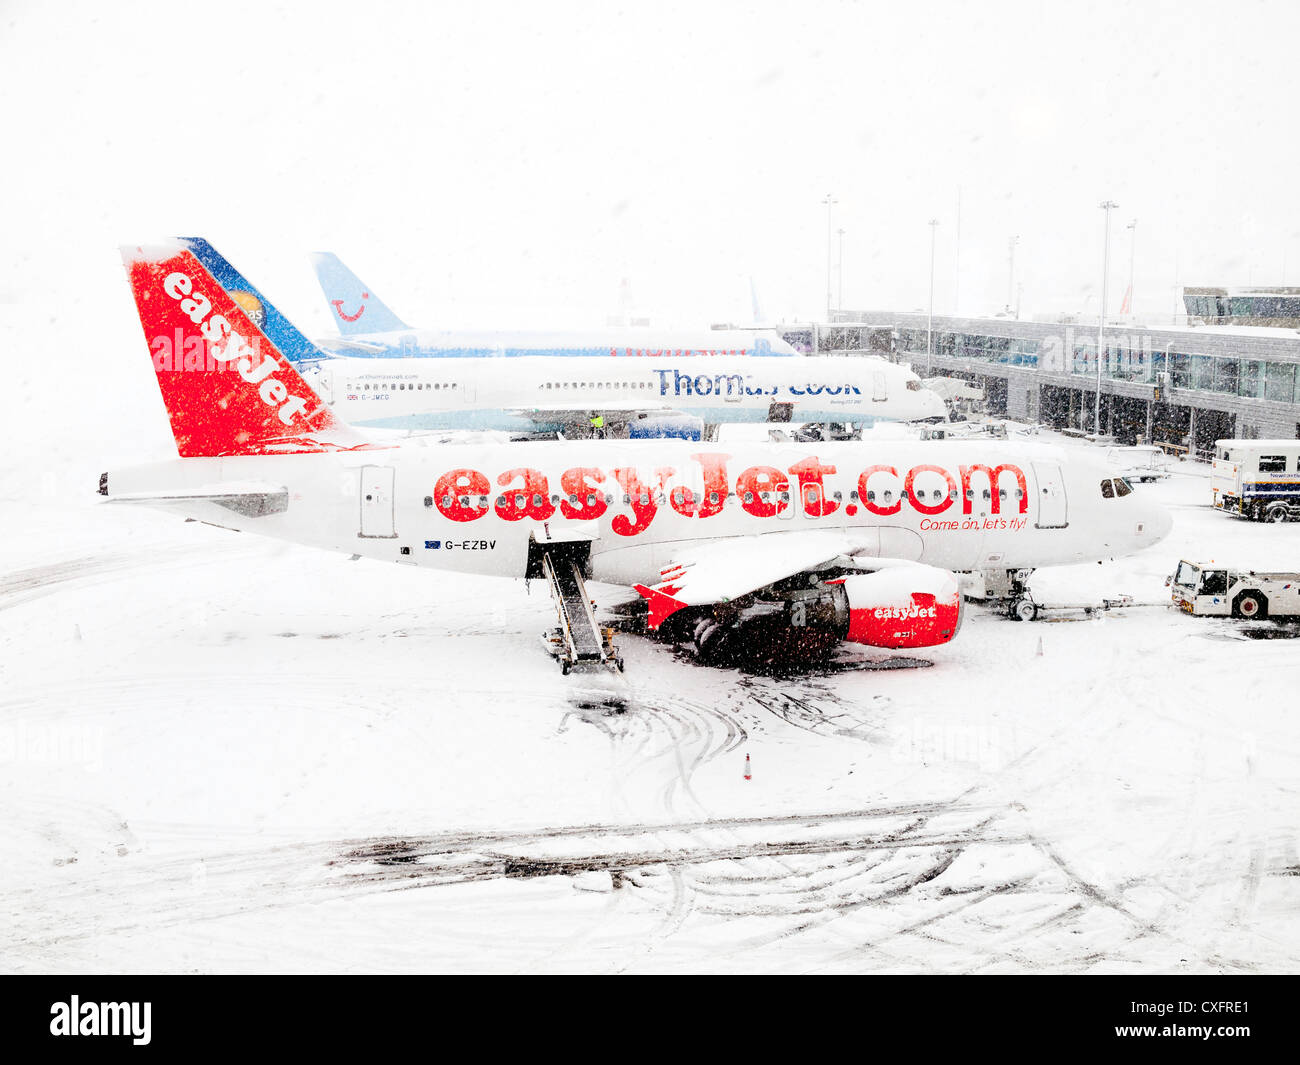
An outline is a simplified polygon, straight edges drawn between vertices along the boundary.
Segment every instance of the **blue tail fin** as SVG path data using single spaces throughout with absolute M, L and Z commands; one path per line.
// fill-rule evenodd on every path
M 291 323 L 230 263 L 204 238 L 179 238 L 180 242 L 187 247 L 215 279 L 241 307 L 254 323 L 292 363 L 334 357 L 307 338 Z
M 377 295 L 348 269 L 332 252 L 312 253 L 311 258 L 320 284 L 330 308 L 331 318 L 343 336 L 405 330 L 410 328 L 388 308 Z

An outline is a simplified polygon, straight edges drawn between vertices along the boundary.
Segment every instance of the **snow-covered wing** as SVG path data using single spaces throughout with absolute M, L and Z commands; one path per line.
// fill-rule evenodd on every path
M 649 622 L 654 629 L 679 609 L 729 601 L 751 593 L 775 582 L 866 548 L 866 542 L 850 533 L 812 530 L 721 539 L 685 549 L 660 571 L 661 580 L 653 586 L 635 585 L 636 589 L 646 600 L 650 609 Z

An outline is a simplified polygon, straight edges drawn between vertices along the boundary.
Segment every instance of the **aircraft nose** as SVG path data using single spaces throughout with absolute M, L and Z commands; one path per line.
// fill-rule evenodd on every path
M 948 412 L 944 399 L 937 393 L 928 389 L 923 389 L 922 394 L 924 401 L 925 411 L 922 417 L 926 418 L 938 416 L 946 420 Z
M 1138 534 L 1148 543 L 1153 544 L 1164 539 L 1172 529 L 1173 520 L 1171 512 L 1164 506 L 1155 504 L 1142 516 L 1141 523 L 1142 527 Z

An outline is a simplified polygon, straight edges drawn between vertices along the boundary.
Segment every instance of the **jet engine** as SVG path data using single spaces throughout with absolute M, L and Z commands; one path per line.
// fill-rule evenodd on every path
M 938 568 L 916 564 L 882 569 L 869 573 L 851 575 L 830 583 L 842 589 L 847 620 L 842 638 L 848 641 L 879 647 L 897 649 L 934 646 L 951 641 L 960 626 L 963 600 L 955 574 Z
M 886 561 L 878 570 L 829 577 L 805 573 L 764 590 L 753 598 L 682 614 L 678 625 L 685 623 L 701 661 L 713 663 L 743 659 L 771 660 L 825 656 L 841 640 L 890 649 L 910 649 L 940 645 L 953 639 L 961 624 L 963 599 L 954 573 L 918 563 Z

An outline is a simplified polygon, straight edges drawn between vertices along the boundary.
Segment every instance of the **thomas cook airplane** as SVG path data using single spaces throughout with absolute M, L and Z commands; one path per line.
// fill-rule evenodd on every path
M 332 252 L 314 253 L 311 258 L 334 323 L 342 336 L 322 343 L 337 353 L 362 357 L 526 357 L 549 356 L 579 357 L 748 356 L 798 356 L 798 352 L 773 330 L 667 330 L 644 327 L 624 327 L 577 331 L 531 331 L 461 332 L 414 329 L 407 325 Z
M 593 418 L 599 416 L 611 435 L 638 437 L 679 436 L 690 439 L 716 435 L 711 427 L 734 422 L 845 422 L 868 425 L 881 420 L 943 420 L 947 412 L 941 397 L 926 390 L 910 368 L 878 358 L 808 357 L 761 359 L 728 354 L 710 357 L 672 352 L 641 359 L 612 356 L 535 355 L 506 359 L 490 352 L 474 358 L 332 358 L 306 338 L 208 241 L 192 238 L 180 241 L 252 317 L 254 322 L 299 368 L 310 385 L 345 423 L 370 427 L 409 430 L 498 430 L 519 433 L 585 433 Z M 152 338 L 156 361 L 192 360 L 178 334 Z

